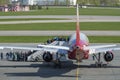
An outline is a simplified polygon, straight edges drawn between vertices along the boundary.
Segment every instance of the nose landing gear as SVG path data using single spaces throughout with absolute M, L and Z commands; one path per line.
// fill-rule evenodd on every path
M 101 53 L 98 53 L 98 55 L 94 54 L 93 55 L 93 60 L 96 60 L 95 65 L 97 67 L 102 67 L 103 65 L 103 63 L 101 59 Z

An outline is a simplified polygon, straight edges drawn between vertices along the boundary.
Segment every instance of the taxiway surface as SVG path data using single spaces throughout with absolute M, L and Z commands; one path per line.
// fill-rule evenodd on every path
M 47 16 L 41 15 L 43 16 L 0 16 L 0 19 L 15 19 L 20 18 L 18 19 L 23 18 L 58 18 L 71 19 L 69 20 L 35 20 L 21 21 L 1 21 L 0 24 L 18 24 L 33 23 L 56 23 L 71 22 L 76 22 L 76 16 L 75 15 L 71 15 L 67 16 L 68 15 L 64 16 L 66 15 L 45 15 Z M 80 16 L 80 22 L 120 22 L 120 16 Z
M 58 31 L 60 30 L 56 31 L 51 30 L 49 31 L 0 31 L 0 36 L 69 36 L 75 33 L 75 31 Z M 91 31 L 87 30 L 89 31 L 80 31 L 83 33 L 87 35 L 88 36 L 120 36 L 120 31 L 99 31 L 89 30 Z
M 97 68 L 92 64 L 94 64 L 94 60 L 93 62 L 92 59 L 91 55 L 89 59 L 82 62 L 79 67 L 77 65 L 76 61 L 72 61 L 66 62 L 62 64 L 62 68 L 61 69 L 53 68 L 52 64 L 48 64 L 41 62 L 21 62 L 5 61 L 6 60 L 0 61 L 0 80 L 76 80 L 76 74 L 77 70 L 79 70 L 78 79 L 81 80 L 119 80 L 120 78 L 120 51 L 114 51 L 115 54 L 114 55 L 115 58 L 114 59 L 106 68 L 106 66 L 101 68 Z M 35 47 L 37 43 L 35 44 L 29 44 L 27 43 L 26 45 L 23 43 L 24 44 L 20 44 L 14 43 L 16 44 L 10 43 L 12 44 L 6 43 L 2 43 L 4 44 L 0 44 L 1 45 L 20 46 L 27 46 L 34 47 Z M 116 44 L 118 45 L 119 48 L 120 46 L 120 44 Z M 94 45 L 98 45 L 96 44 L 91 44 Z M 76 68 L 80 68 L 78 69 Z
M 27 16 L 0 16 L 0 19 L 12 19 L 25 18 L 63 18 L 66 19 L 64 18 L 69 19 L 76 19 L 76 15 L 37 15 L 35 16 L 31 15 L 33 16 L 29 15 L 25 15 Z M 99 16 L 85 15 L 80 15 L 80 19 L 93 19 L 106 20 L 104 19 L 110 20 L 108 19 L 115 20 L 120 20 L 120 16 Z

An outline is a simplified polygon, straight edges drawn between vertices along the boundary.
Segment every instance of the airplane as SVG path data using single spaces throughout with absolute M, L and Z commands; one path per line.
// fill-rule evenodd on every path
M 104 54 L 104 59 L 107 63 L 112 61 L 114 57 L 114 53 L 111 51 L 116 50 L 120 50 L 120 48 L 115 48 L 116 44 L 108 45 L 96 45 L 90 46 L 89 43 L 88 37 L 83 33 L 80 32 L 79 16 L 79 6 L 77 3 L 76 14 L 77 12 L 76 28 L 76 33 L 72 34 L 68 42 L 68 45 L 67 46 L 59 45 L 61 46 L 57 45 L 46 45 L 40 44 L 36 47 L 38 48 L 25 47 L 21 47 L 5 46 L 0 46 L 0 49 L 3 49 L 8 48 L 12 50 L 15 49 L 31 50 L 34 51 L 41 51 L 43 52 L 42 55 L 44 61 L 47 62 L 53 62 L 58 65 L 61 66 L 61 60 L 59 60 L 63 57 L 62 56 L 67 54 L 68 55 L 68 59 L 71 60 L 77 60 L 78 62 L 82 62 L 81 61 L 89 58 L 89 55 L 93 55 L 93 59 L 96 59 L 96 63 L 95 64 L 100 67 L 101 66 L 102 66 L 101 58 L 101 54 Z M 41 54 L 40 52 L 39 54 Z M 54 57 L 55 56 L 57 57 Z M 54 62 L 55 61 L 57 62 Z

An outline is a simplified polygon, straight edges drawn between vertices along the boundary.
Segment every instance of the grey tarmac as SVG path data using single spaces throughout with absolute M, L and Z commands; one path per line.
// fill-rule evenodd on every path
M 72 19 L 76 19 L 76 15 L 34 15 L 36 16 L 31 15 L 28 15 L 24 16 L 0 16 L 0 19 L 12 19 L 25 18 L 63 18 Z M 103 19 L 101 20 L 108 19 L 114 19 L 112 20 L 116 19 L 114 20 L 120 20 L 120 16 L 99 16 L 85 15 L 80 15 L 80 19 Z
M 0 31 L 0 36 L 70 36 L 72 34 L 76 32 L 74 31 L 54 31 L 50 30 L 52 31 Z M 91 31 L 87 30 L 89 31 L 80 31 L 83 33 L 87 35 L 88 36 L 120 36 L 120 31 Z
M 66 19 L 64 18 L 69 19 L 71 20 L 36 20 L 22 21 L 1 21 L 0 24 L 18 24 L 33 23 L 56 23 L 71 22 L 76 22 L 76 16 L 72 15 L 66 16 L 68 15 L 64 16 L 66 15 L 49 15 L 43 16 L 44 15 L 40 16 L 0 16 L 0 19 L 9 19 L 24 18 L 62 18 Z M 120 22 L 120 16 L 80 16 L 80 22 Z
M 114 57 L 115 57 L 113 61 L 109 64 L 107 65 L 109 66 L 103 66 L 105 67 L 98 68 L 94 66 L 94 61 L 92 59 L 92 55 L 88 60 L 84 60 L 81 64 L 80 62 L 80 66 L 78 67 L 76 61 L 70 61 L 63 63 L 62 62 L 62 67 L 61 69 L 55 68 L 53 68 L 53 66 L 50 62 L 49 64 L 42 62 L 21 62 L 7 61 L 5 60 L 1 61 L 0 59 L 0 80 L 76 80 L 76 73 L 77 67 L 79 71 L 78 79 L 81 80 L 119 80 L 120 78 L 120 63 L 119 65 L 120 59 L 120 55 L 119 53 L 120 51 L 114 51 Z M 5 43 L 6 44 L 0 44 L 1 45 L 11 45 L 22 46 L 23 43 L 23 47 L 24 46 L 35 46 L 36 44 L 36 43 L 32 45 L 32 43 L 28 44 L 28 43 L 25 45 L 23 42 L 22 45 L 20 42 L 19 44 L 15 43 L 16 44 L 12 43 L 11 44 Z M 99 45 L 97 44 L 90 44 L 93 45 Z M 119 48 L 120 46 L 120 44 L 116 44 L 118 45 Z
M 72 22 L 76 22 L 76 20 L 31 20 L 27 21 L 4 21 L 0 22 L 0 24 L 27 24 L 30 23 L 28 24 L 33 23 L 65 23 Z M 89 20 L 85 19 L 87 20 L 80 20 L 80 22 L 120 22 L 120 20 L 97 20 L 99 19 L 93 20 Z

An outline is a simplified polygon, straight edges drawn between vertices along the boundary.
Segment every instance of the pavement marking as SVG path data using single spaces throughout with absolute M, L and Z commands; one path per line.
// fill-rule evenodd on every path
M 78 68 L 77 66 L 76 75 L 76 80 L 79 80 L 79 68 L 80 62 L 78 60 L 77 64 Z

